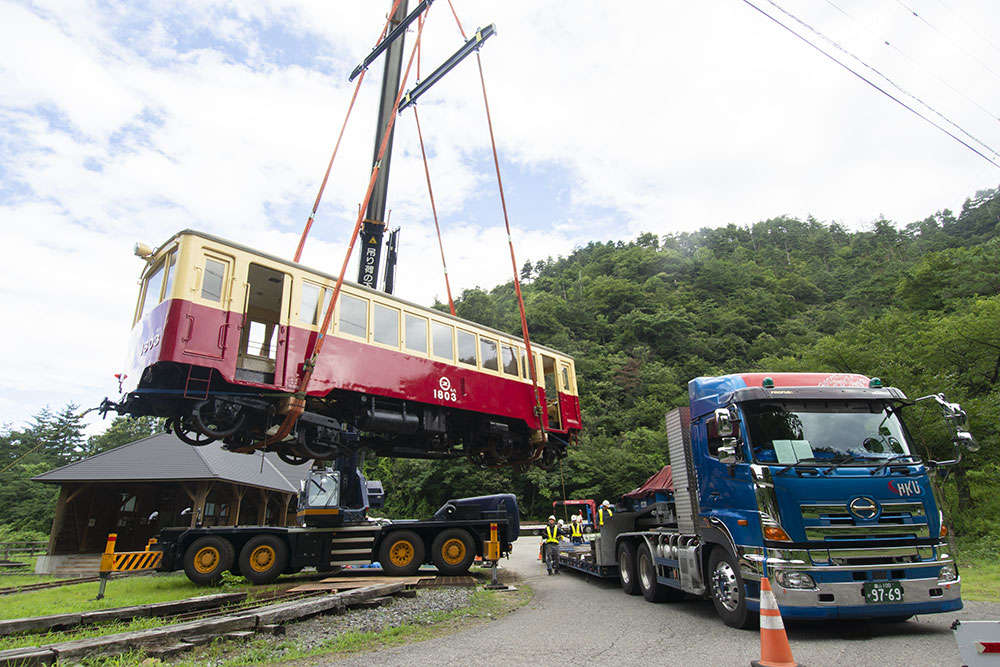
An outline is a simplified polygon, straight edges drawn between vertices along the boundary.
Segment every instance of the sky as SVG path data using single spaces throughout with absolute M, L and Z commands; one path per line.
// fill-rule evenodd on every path
M 0 0 L 0 247 L 5 267 L 0 296 L 4 325 L 0 330 L 0 423 L 19 429 L 43 407 L 92 407 L 118 391 L 113 375 L 122 369 L 142 261 L 131 254 L 136 241 L 156 246 L 180 229 L 197 228 L 290 259 L 354 91 L 346 77 L 375 44 L 392 1 L 366 0 L 19 1 Z M 532 0 L 452 0 L 467 31 L 493 23 L 498 31 L 481 52 L 518 264 L 566 254 L 591 241 L 630 239 L 642 232 L 665 234 L 792 215 L 863 229 L 882 216 L 902 226 L 945 208 L 959 210 L 967 196 L 1000 183 L 1000 169 L 884 96 L 740 0 L 627 2 Z M 1000 37 L 1000 5 L 984 0 L 753 0 L 981 152 L 1000 160 Z M 418 104 L 453 291 L 507 281 L 511 270 L 475 59 L 469 58 L 429 91 Z M 389 189 L 390 226 L 402 227 L 396 294 L 428 305 L 445 294 L 413 113 L 398 117 Z M 366 75 L 302 262 L 330 273 L 339 269 L 369 176 L 382 60 Z M 421 70 L 424 75 L 463 44 L 446 0 L 431 6 L 421 41 Z M 898 89 L 846 54 L 847 50 L 890 79 Z M 406 57 L 417 39 L 413 29 L 406 36 Z M 91 433 L 103 429 L 92 414 Z

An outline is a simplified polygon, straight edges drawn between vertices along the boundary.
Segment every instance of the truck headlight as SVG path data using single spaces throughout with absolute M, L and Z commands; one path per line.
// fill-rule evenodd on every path
M 958 579 L 958 575 L 957 566 L 951 562 L 941 567 L 938 578 L 939 581 L 953 581 Z
M 775 579 L 782 587 L 790 589 L 814 589 L 816 586 L 814 579 L 807 573 L 794 570 L 777 570 L 774 574 Z

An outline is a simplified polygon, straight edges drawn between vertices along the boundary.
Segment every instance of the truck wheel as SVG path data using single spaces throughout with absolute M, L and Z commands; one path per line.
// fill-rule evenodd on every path
M 439 534 L 434 540 L 431 547 L 433 563 L 442 575 L 460 575 L 467 572 L 476 555 L 473 537 L 464 529 L 447 529 Z
M 379 550 L 379 559 L 385 573 L 390 576 L 406 576 L 414 574 L 425 560 L 425 549 L 424 544 L 420 537 L 411 531 L 403 530 L 390 532 L 383 540 Z
M 224 538 L 217 536 L 203 536 L 193 541 L 184 554 L 183 562 L 185 574 L 194 583 L 198 585 L 214 585 L 218 583 L 223 572 L 231 568 L 234 560 L 234 549 L 231 543 Z
M 636 570 L 638 586 L 644 598 L 650 602 L 663 602 L 675 597 L 672 593 L 672 589 L 657 582 L 657 574 L 655 564 L 648 545 L 642 544 L 639 549 L 637 557 L 637 565 Z
M 712 551 L 708 563 L 708 581 L 712 599 L 718 614 L 725 624 L 735 628 L 748 629 L 756 625 L 757 617 L 747 609 L 745 587 L 740 571 L 733 558 L 724 548 L 716 546 Z
M 634 547 L 631 543 L 623 542 L 619 544 L 617 552 L 617 559 L 619 567 L 619 575 L 623 591 L 630 595 L 638 595 L 640 591 L 638 587 L 635 563 L 635 552 Z
M 251 582 L 258 585 L 269 584 L 275 581 L 282 572 L 286 569 L 288 560 L 288 549 L 284 541 L 274 535 L 259 535 L 250 539 L 241 550 L 239 557 L 239 567 L 242 574 Z

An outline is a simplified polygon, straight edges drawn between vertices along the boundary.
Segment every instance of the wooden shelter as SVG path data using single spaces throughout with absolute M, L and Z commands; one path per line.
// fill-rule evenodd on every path
M 67 554 L 94 554 L 102 552 L 108 533 L 118 533 L 117 545 L 120 551 L 141 549 L 162 527 L 200 524 L 205 525 L 289 525 L 295 522 L 295 497 L 309 466 L 289 466 L 272 454 L 245 455 L 225 451 L 218 442 L 195 448 L 182 442 L 172 434 L 157 434 L 36 476 L 33 481 L 61 485 L 47 551 L 49 557 Z

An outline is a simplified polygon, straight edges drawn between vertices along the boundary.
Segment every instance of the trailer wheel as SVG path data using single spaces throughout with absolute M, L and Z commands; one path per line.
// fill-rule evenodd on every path
M 619 567 L 619 576 L 623 590 L 626 594 L 633 595 L 638 595 L 640 591 L 638 587 L 635 563 L 635 550 L 633 545 L 628 542 L 623 542 L 619 544 L 617 552 L 617 559 Z
M 258 535 L 247 542 L 241 550 L 239 558 L 239 568 L 244 577 L 253 583 L 259 585 L 272 583 L 287 568 L 288 556 L 288 549 L 283 540 L 273 535 Z
M 228 540 L 218 536 L 203 536 L 193 541 L 185 551 L 183 561 L 185 573 L 190 581 L 198 585 L 214 585 L 218 583 L 223 572 L 231 568 L 234 560 L 234 548 Z
M 466 573 L 474 560 L 476 554 L 473 538 L 466 530 L 453 528 L 442 531 L 432 542 L 432 561 L 442 575 L 460 575 Z
M 708 563 L 708 582 L 713 602 L 720 618 L 731 627 L 748 630 L 756 625 L 757 617 L 747 609 L 745 587 L 738 565 L 735 564 L 734 559 L 724 548 L 717 546 L 712 550 Z
M 385 573 L 390 576 L 405 576 L 414 574 L 425 560 L 425 548 L 422 539 L 412 531 L 404 530 L 390 532 L 383 540 L 379 550 L 379 559 Z

